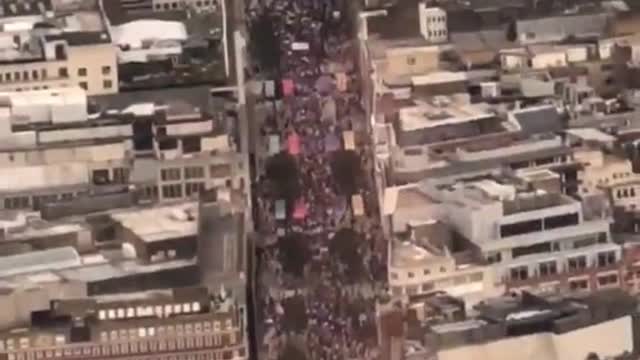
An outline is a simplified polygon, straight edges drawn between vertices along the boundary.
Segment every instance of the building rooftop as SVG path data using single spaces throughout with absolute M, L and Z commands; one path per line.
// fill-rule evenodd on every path
M 196 220 L 198 215 L 198 204 L 194 202 L 185 204 L 143 209 L 135 209 L 112 214 L 111 216 L 114 221 L 120 224 L 145 242 L 151 242 L 173 238 L 180 238 L 198 235 L 198 224 Z
M 511 112 L 520 126 L 523 132 L 529 135 L 542 133 L 555 132 L 563 129 L 563 125 L 560 114 L 554 106 L 548 105 L 529 107 Z
M 419 16 L 418 5 L 423 1 L 419 0 L 408 0 L 404 1 L 397 1 L 391 6 L 386 8 L 387 16 L 375 16 L 367 18 L 367 26 L 369 34 L 373 34 L 377 35 L 382 39 L 398 39 L 406 38 L 421 37 L 419 25 Z
M 490 299 L 475 307 L 476 315 L 460 321 L 434 325 L 427 330 L 427 336 L 442 350 L 492 342 L 514 337 L 520 337 L 542 333 L 564 334 L 636 313 L 637 302 L 633 297 L 618 289 L 602 290 L 587 294 L 568 295 L 560 294 L 545 296 L 537 296 L 524 292 L 520 295 Z M 543 346 L 536 350 L 541 357 L 544 351 L 554 353 L 554 347 Z M 556 359 L 553 355 L 550 359 Z
M 33 251 L 28 253 L 3 257 L 0 260 L 0 277 L 5 277 L 25 273 L 47 270 L 58 270 L 81 265 L 81 260 L 76 250 L 72 247 L 64 247 L 38 251 Z
M 417 130 L 439 126 L 457 124 L 490 118 L 496 115 L 489 111 L 487 106 L 480 104 L 468 104 L 456 102 L 452 97 L 435 97 L 430 104 L 426 102 L 412 107 L 401 108 L 399 112 L 399 123 L 401 131 L 410 131 Z

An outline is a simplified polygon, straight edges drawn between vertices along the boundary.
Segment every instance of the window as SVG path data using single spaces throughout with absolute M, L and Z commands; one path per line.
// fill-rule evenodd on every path
M 14 72 L 14 77 L 16 81 L 19 81 L 21 78 L 21 73 L 19 72 Z
M 58 73 L 59 77 L 68 77 L 68 69 L 65 67 L 61 67 L 60 69 L 59 67 Z
M 543 276 L 548 276 L 555 275 L 557 272 L 557 266 L 555 261 L 548 261 L 550 262 L 545 262 L 539 263 L 538 268 L 539 266 L 539 275 L 545 277 Z
M 167 168 L 161 170 L 161 177 L 162 181 L 177 181 L 181 179 L 181 169 L 179 168 Z
M 107 169 L 97 169 L 92 172 L 93 176 L 92 177 L 94 185 L 103 185 L 109 183 L 109 170 Z
M 87 76 L 87 68 L 79 68 L 78 71 L 78 76 Z
M 182 185 L 180 184 L 174 184 L 172 185 L 166 185 L 162 186 L 162 196 L 165 198 L 181 198 L 182 196 Z
M 531 220 L 529 221 L 525 221 L 509 224 L 502 225 L 500 228 L 500 233 L 502 238 L 535 232 L 542 231 L 542 220 Z
M 29 206 L 29 197 L 25 196 L 20 196 L 16 197 L 12 197 L 4 199 L 4 205 L 5 209 L 19 209 L 28 208 Z
M 423 272 L 424 275 L 428 275 L 430 274 L 430 270 L 428 269 L 424 269 Z
M 616 262 L 616 256 L 615 251 L 610 251 L 606 252 L 598 253 L 598 266 L 600 267 L 604 267 L 612 265 Z
M 586 268 L 587 261 L 586 260 L 586 256 L 576 256 L 578 257 L 573 257 L 568 259 L 568 270 L 571 271 L 578 271 L 582 270 Z
M 112 80 L 104 80 L 103 83 L 103 88 L 106 89 L 110 89 L 113 87 L 113 83 Z
M 6 81 L 12 81 L 12 74 L 10 73 L 6 73 L 5 76 Z
M 579 221 L 579 217 L 577 213 L 571 213 L 573 214 L 558 215 L 544 218 L 544 229 L 552 229 L 570 226 L 577 225 Z
M 528 279 L 528 268 L 525 266 L 521 266 L 519 267 L 515 267 L 510 269 L 510 272 L 511 280 L 519 281 Z
M 394 272 L 390 272 L 389 275 L 390 273 L 390 278 L 394 280 L 397 280 L 398 278 L 398 274 Z
M 186 183 L 185 187 L 185 191 L 187 196 L 190 196 L 194 194 L 200 194 L 204 189 L 204 183 L 197 182 L 199 183 Z
M 407 64 L 411 66 L 415 65 L 416 61 L 415 57 L 411 56 L 407 58 Z
M 88 86 L 87 82 L 79 82 L 78 86 L 85 90 L 85 91 L 88 90 Z
M 45 69 L 41 69 L 41 77 L 42 79 L 46 79 L 48 75 L 47 72 L 47 70 Z
M 434 284 L 432 282 L 422 283 L 422 291 L 425 292 L 432 291 L 434 288 Z
M 113 171 L 113 181 L 116 183 L 123 184 L 127 183 L 129 175 L 129 169 L 125 168 L 114 168 Z
M 586 279 L 582 279 L 578 280 L 570 280 L 569 283 L 569 287 L 571 291 L 583 290 L 587 290 L 589 287 L 588 280 Z
M 103 75 L 110 75 L 111 73 L 111 67 L 109 66 L 102 66 L 102 69 L 101 70 Z
M 194 166 L 192 167 L 185 167 L 185 178 L 188 179 L 197 179 L 204 178 L 204 167 Z
M 602 276 L 598 276 L 598 285 L 601 286 L 606 286 L 617 285 L 618 283 L 618 275 L 614 273 L 615 274 L 611 274 Z
M 201 140 L 199 136 L 187 136 L 189 137 L 185 137 L 182 139 L 183 147 L 183 152 L 187 154 L 190 153 L 196 153 L 201 151 Z
M 414 276 L 415 276 L 413 272 L 408 272 L 407 274 L 408 278 L 414 278 Z

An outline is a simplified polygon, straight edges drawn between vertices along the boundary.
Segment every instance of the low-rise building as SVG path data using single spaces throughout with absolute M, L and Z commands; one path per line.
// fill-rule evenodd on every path
M 112 44 L 110 35 L 96 1 L 83 2 L 83 6 L 70 4 L 54 9 L 50 1 L 28 1 L 24 4 L 33 10 L 28 16 L 22 15 L 17 11 L 0 14 L 2 26 L 0 33 L 0 91 L 20 91 L 79 86 L 85 89 L 89 95 L 109 94 L 118 92 L 118 69 L 116 59 L 116 49 Z M 12 5 L 18 10 L 18 2 Z
M 471 307 L 485 298 L 499 296 L 504 293 L 504 287 L 499 284 L 500 280 L 496 278 L 492 268 L 485 262 L 477 259 L 471 249 L 462 250 L 460 244 L 454 244 L 457 240 L 446 225 L 435 221 L 419 224 L 409 224 L 409 239 L 403 241 L 397 240 L 390 243 L 390 255 L 388 267 L 389 281 L 392 296 L 426 294 L 441 291 L 464 300 L 467 306 Z
M 486 175 L 456 180 L 426 181 L 410 189 L 414 194 L 406 205 L 401 201 L 403 188 L 387 191 L 384 204 L 384 213 L 390 216 L 391 226 L 396 230 L 414 221 L 439 220 L 450 225 L 455 232 L 475 246 L 477 254 L 493 265 L 497 278 L 504 282 L 508 288 L 531 289 L 537 291 L 548 291 L 607 288 L 622 286 L 621 275 L 624 267 L 621 246 L 612 242 L 609 231 L 611 212 L 605 197 L 592 198 L 583 202 L 558 192 L 560 188 L 559 175 L 546 171 L 522 172 L 514 179 Z
M 582 297 L 538 297 L 525 293 L 520 296 L 490 300 L 476 309 L 477 315 L 461 321 L 435 325 L 430 328 L 425 336 L 427 345 L 437 348 L 437 359 L 457 359 L 471 356 L 478 359 L 509 359 L 516 353 L 522 359 L 555 359 L 582 360 L 592 353 L 605 358 L 618 356 L 638 351 L 637 333 L 640 329 L 636 309 L 636 300 L 620 291 L 602 291 L 591 295 Z M 603 336 L 603 334 L 617 334 L 614 336 Z
M 229 137 L 224 103 L 220 102 L 210 109 L 204 105 L 177 99 L 166 103 L 150 102 L 128 104 L 120 108 L 107 108 L 97 109 L 88 105 L 85 93 L 77 88 L 64 88 L 57 90 L 5 93 L 1 95 L 6 101 L 2 109 L 3 125 L 0 133 L 3 143 L 0 147 L 0 178 L 6 180 L 0 186 L 0 195 L 4 209 L 41 209 L 43 204 L 88 196 L 104 190 L 115 192 L 132 190 L 143 200 L 151 202 L 196 198 L 202 190 L 220 187 L 242 187 L 243 180 L 236 176 L 242 159 L 235 151 L 235 140 Z M 20 183 L 10 179 L 24 178 Z M 209 91 L 202 89 L 206 97 Z
M 246 320 L 238 301 L 223 290 L 213 294 L 202 288 L 183 288 L 174 290 L 100 297 L 52 301 L 50 309 L 33 313 L 31 327 L 12 330 L 0 334 L 0 352 L 8 359 L 46 358 L 83 359 L 121 358 L 126 359 L 188 359 L 192 358 L 213 359 L 244 359 L 248 357 Z

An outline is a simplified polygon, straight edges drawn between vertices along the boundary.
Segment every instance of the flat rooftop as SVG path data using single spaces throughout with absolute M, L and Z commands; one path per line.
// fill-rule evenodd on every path
M 496 115 L 489 111 L 488 105 L 484 104 L 462 104 L 454 101 L 449 97 L 444 97 L 440 98 L 435 98 L 430 102 L 425 102 L 415 106 L 403 108 L 399 109 L 399 123 L 401 131 L 411 131 L 424 129 L 439 126 L 459 124 L 463 123 L 492 118 Z
M 402 268 L 407 267 L 419 267 L 428 265 L 433 258 L 439 256 L 439 255 L 421 246 L 408 241 L 400 242 L 392 242 L 391 266 Z
M 197 202 L 190 202 L 184 204 L 143 209 L 137 209 L 111 214 L 113 220 L 129 230 L 145 242 L 149 242 L 160 241 L 172 238 L 179 238 L 192 236 L 196 236 L 198 231 L 198 225 L 197 221 L 198 211 L 198 206 Z
M 367 18 L 367 26 L 369 34 L 374 35 L 382 39 L 396 39 L 409 38 L 421 36 L 419 25 L 419 16 L 418 5 L 423 1 L 419 0 L 404 0 L 395 2 L 391 7 L 386 8 L 387 16 L 376 16 Z

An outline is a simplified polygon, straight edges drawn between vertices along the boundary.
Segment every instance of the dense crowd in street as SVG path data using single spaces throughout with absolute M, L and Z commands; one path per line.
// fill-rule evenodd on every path
M 303 337 L 303 351 L 310 360 L 372 359 L 378 358 L 376 339 L 374 301 L 376 294 L 384 291 L 386 248 L 377 216 L 378 212 L 371 177 L 372 165 L 366 140 L 358 142 L 358 146 L 348 146 L 344 133 L 363 128 L 364 117 L 359 101 L 354 48 L 344 21 L 344 4 L 337 0 L 257 0 L 250 3 L 250 21 L 267 18 L 271 21 L 280 49 L 277 85 L 282 88 L 282 102 L 261 128 L 261 135 L 266 143 L 269 137 L 276 136 L 282 141 L 282 154 L 293 159 L 297 186 L 289 195 L 268 190 L 267 183 L 272 180 L 262 175 L 257 187 L 261 229 L 283 236 L 295 234 L 313 250 L 302 274 L 296 276 L 283 271 L 282 256 L 283 249 L 276 245 L 266 249 L 262 255 L 260 274 L 272 274 L 271 282 L 267 285 L 266 275 L 260 280 L 266 289 L 262 295 L 259 318 L 265 322 L 263 345 L 269 349 L 268 354 L 260 354 L 271 359 L 279 359 L 290 337 Z M 352 250 L 353 261 L 329 254 L 332 239 L 338 235 L 357 243 Z M 355 216 L 352 204 L 352 194 L 362 195 L 366 209 L 365 213 Z M 278 221 L 278 201 L 286 201 L 286 220 Z M 348 163 L 341 167 L 334 164 L 341 161 Z

